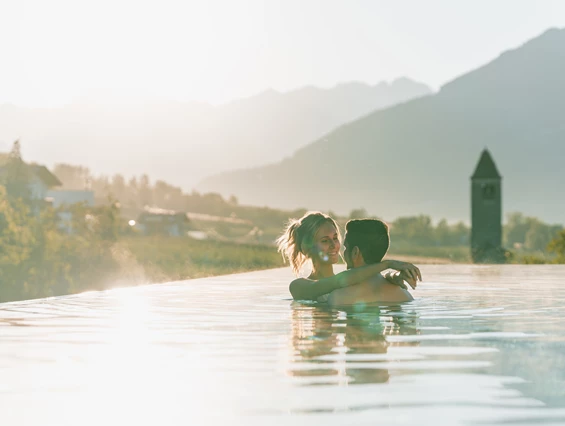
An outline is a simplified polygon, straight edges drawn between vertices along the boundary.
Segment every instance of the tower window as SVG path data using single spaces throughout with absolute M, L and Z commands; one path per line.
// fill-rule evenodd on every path
M 483 199 L 491 200 L 495 198 L 496 193 L 496 189 L 494 184 L 483 184 L 481 190 L 482 188 L 482 195 Z

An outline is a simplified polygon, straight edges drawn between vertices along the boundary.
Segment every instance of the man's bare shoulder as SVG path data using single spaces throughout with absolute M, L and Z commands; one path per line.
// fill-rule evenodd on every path
M 373 278 L 352 286 L 336 290 L 329 294 L 328 299 L 328 304 L 335 306 L 346 305 L 351 305 L 359 303 L 376 303 L 380 302 L 387 303 L 395 303 L 412 301 L 413 297 L 409 292 L 399 287 L 388 282 L 381 274 Z
M 382 301 L 399 302 L 412 301 L 414 299 L 410 292 L 402 288 L 397 285 L 390 283 L 387 279 L 382 276 L 380 276 L 373 279 L 375 289 L 378 294 L 378 296 Z
M 364 282 L 332 291 L 329 295 L 329 299 L 340 299 L 346 297 L 350 298 L 353 297 L 359 297 L 366 294 L 371 291 L 375 291 L 375 285 L 379 285 L 370 280 L 363 281 Z

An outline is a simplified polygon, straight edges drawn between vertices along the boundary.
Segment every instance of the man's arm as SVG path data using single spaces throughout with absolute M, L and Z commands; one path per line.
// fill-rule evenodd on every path
M 377 264 L 368 265 L 358 268 L 343 271 L 333 276 L 317 280 L 313 280 L 305 278 L 300 278 L 292 281 L 289 288 L 290 292 L 295 300 L 315 300 L 320 296 L 330 293 L 335 290 L 354 285 L 359 283 L 385 270 L 390 268 L 390 261 L 384 261 Z
M 320 296 L 330 293 L 335 290 L 355 285 L 379 274 L 386 269 L 394 269 L 399 271 L 403 271 L 410 276 L 421 277 L 419 269 L 415 266 L 407 262 L 392 260 L 386 260 L 376 264 L 367 265 L 360 267 L 343 271 L 333 276 L 316 280 L 301 278 L 292 281 L 289 288 L 290 292 L 295 300 L 315 300 Z

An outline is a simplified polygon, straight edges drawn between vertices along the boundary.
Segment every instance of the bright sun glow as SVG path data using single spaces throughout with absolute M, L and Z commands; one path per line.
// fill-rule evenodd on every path
M 212 2 L 162 1 L 158 3 L 146 1 L 118 1 L 76 2 L 72 0 L 56 0 L 52 2 L 29 0 L 20 9 L 19 34 L 20 60 L 24 70 L 26 98 L 45 104 L 67 102 L 80 95 L 100 96 L 100 89 L 127 95 L 155 96 L 200 97 L 199 88 L 216 88 L 211 98 L 221 96 L 226 87 L 242 76 L 234 64 L 251 60 L 249 47 L 258 20 L 234 3 L 223 2 L 220 14 Z M 229 76 L 225 70 L 233 70 Z
M 353 1 L 312 0 L 307 2 L 300 0 L 205 0 L 110 0 L 88 1 L 62 0 L 1 0 L 0 5 L 0 56 L 5 65 L 0 72 L 0 103 L 9 102 L 29 106 L 48 106 L 61 105 L 83 97 L 105 98 L 116 93 L 121 96 L 161 97 L 183 101 L 194 100 L 216 103 L 253 95 L 269 88 L 286 91 L 307 85 L 330 87 L 342 82 L 361 81 L 371 84 L 404 76 L 421 81 L 435 88 L 461 74 L 492 60 L 503 50 L 514 47 L 552 27 L 565 26 L 565 3 L 558 0 L 546 0 L 542 9 L 534 0 L 502 0 L 495 2 L 454 2 L 450 0 L 431 0 L 424 2 Z

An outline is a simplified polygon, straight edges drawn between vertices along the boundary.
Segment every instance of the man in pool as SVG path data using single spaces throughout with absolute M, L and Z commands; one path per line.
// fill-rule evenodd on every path
M 346 232 L 344 240 L 344 257 L 348 269 L 381 262 L 389 248 L 390 240 L 388 227 L 384 222 L 374 219 L 350 220 L 346 225 Z M 398 275 L 389 279 L 396 281 L 398 285 L 391 284 L 386 278 L 379 274 L 373 278 L 357 285 L 335 290 L 329 294 L 327 301 L 330 306 L 340 306 L 375 303 L 383 303 L 387 304 L 413 301 L 412 295 L 406 290 L 406 286 L 402 285 L 402 281 L 408 282 L 412 288 L 416 287 L 417 279 L 421 280 L 421 276 Z

